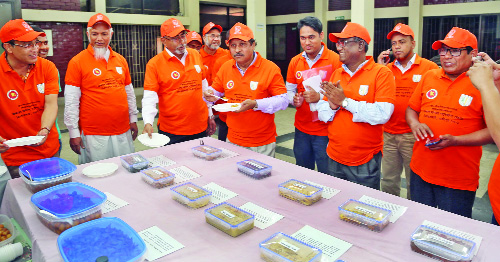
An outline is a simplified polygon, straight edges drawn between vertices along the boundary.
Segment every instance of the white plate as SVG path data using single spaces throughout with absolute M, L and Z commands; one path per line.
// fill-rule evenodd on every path
M 230 112 L 238 110 L 241 108 L 241 103 L 226 103 L 222 104 L 218 104 L 211 107 L 215 110 L 216 110 L 220 112 Z
M 14 147 L 25 146 L 35 144 L 41 142 L 45 136 L 27 136 L 29 137 L 24 137 L 8 140 L 3 143 L 6 144 L 10 147 Z
M 85 176 L 93 178 L 103 177 L 111 175 L 118 169 L 118 165 L 113 163 L 98 163 L 85 167 L 82 171 L 82 172 Z
M 7 170 L 6 166 L 0 165 L 0 177 L 7 173 L 7 172 L 8 168 Z
M 138 136 L 138 140 L 144 145 L 150 147 L 160 147 L 165 145 L 169 143 L 170 142 L 170 138 L 167 136 L 162 134 L 156 133 L 152 133 L 152 138 L 149 138 L 148 134 L 142 134 Z

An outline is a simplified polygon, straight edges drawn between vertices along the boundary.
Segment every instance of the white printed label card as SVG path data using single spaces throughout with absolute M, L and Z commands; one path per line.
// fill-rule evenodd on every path
M 255 204 L 250 202 L 248 202 L 243 205 L 239 207 L 255 216 L 255 220 L 254 225 L 260 229 L 264 229 L 272 225 L 283 218 L 284 216 L 266 209 Z
M 360 201 L 371 205 L 390 210 L 392 213 L 390 220 L 391 223 L 395 223 L 406 211 L 409 207 L 402 206 L 388 202 L 377 199 L 364 195 L 358 200 Z
M 167 170 L 175 174 L 174 183 L 177 184 L 182 183 L 189 180 L 200 177 L 200 174 L 199 174 L 194 171 L 190 169 L 186 166 L 181 166 L 169 170 Z
M 352 244 L 343 240 L 334 237 L 310 226 L 306 225 L 298 231 L 291 235 L 293 237 L 297 239 L 314 247 L 321 249 L 323 252 L 322 262 L 333 262 L 345 253 L 348 249 L 352 247 Z
M 152 261 L 172 253 L 183 248 L 185 246 L 173 238 L 156 226 L 154 226 L 149 228 L 138 233 L 145 243 L 147 248 L 146 257 L 147 261 Z
M 150 162 L 149 165 L 150 167 L 154 167 L 159 166 L 165 167 L 176 164 L 176 162 L 168 158 L 163 155 L 159 155 L 151 158 L 146 159 Z
M 124 200 L 121 199 L 108 192 L 103 192 L 106 194 L 107 198 L 105 202 L 102 207 L 102 213 L 104 214 L 120 208 L 125 206 L 129 204 L 129 203 Z
M 212 192 L 211 203 L 215 204 L 216 205 L 226 201 L 238 195 L 238 194 L 231 191 L 215 183 L 212 182 L 202 187 Z
M 323 189 L 322 196 L 323 198 L 328 199 L 329 199 L 334 196 L 340 192 L 340 190 L 329 187 L 319 184 L 313 182 L 308 180 L 307 180 L 303 182 L 319 187 Z

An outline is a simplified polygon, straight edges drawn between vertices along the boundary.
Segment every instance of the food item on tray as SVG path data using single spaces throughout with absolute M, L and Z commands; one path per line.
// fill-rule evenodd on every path
M 211 197 L 211 193 L 202 188 L 195 185 L 191 183 L 187 183 L 182 185 L 181 185 L 171 189 L 173 192 L 173 199 L 182 204 L 194 209 L 202 207 L 207 205 L 210 201 Z
M 259 244 L 261 252 L 261 258 L 266 261 L 271 262 L 285 262 L 289 261 L 300 262 L 318 262 L 321 260 L 322 252 L 320 249 L 316 248 L 304 243 L 301 241 L 280 232 L 278 232 L 269 238 Z
M 133 155 L 128 155 L 120 157 L 122 164 L 122 166 L 126 168 L 129 172 L 134 173 L 147 168 L 149 163 L 149 161 L 141 155 L 139 154 L 131 154 Z
M 214 160 L 219 157 L 222 153 L 222 150 L 211 146 L 203 145 L 202 145 L 192 148 L 192 151 L 195 156 L 202 158 L 206 160 Z
M 152 168 L 141 171 L 143 174 L 142 178 L 146 182 L 152 186 L 156 188 L 161 188 L 169 186 L 173 184 L 175 175 L 160 167 L 155 167 L 153 168 Z
M 250 230 L 254 227 L 254 216 L 244 211 L 226 203 L 223 203 L 210 209 L 206 210 L 206 222 L 231 236 L 235 237 L 241 234 Z
M 383 230 L 389 223 L 391 211 L 374 206 L 361 202 L 353 200 L 349 200 L 339 207 L 339 215 L 340 219 L 355 224 L 364 226 L 373 231 L 379 232 Z
M 279 192 L 280 196 L 282 196 L 291 200 L 296 201 L 308 206 L 313 204 L 321 199 L 322 189 L 312 185 L 293 179 L 292 179 L 284 183 L 279 186 Z
M 2 224 L 0 224 L 0 242 L 4 241 L 5 240 L 6 240 L 12 236 L 10 231 Z

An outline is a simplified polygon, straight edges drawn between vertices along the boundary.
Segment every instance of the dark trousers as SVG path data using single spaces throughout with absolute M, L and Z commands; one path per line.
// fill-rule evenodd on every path
M 437 208 L 470 218 L 472 215 L 472 209 L 475 198 L 475 191 L 462 190 L 450 188 L 429 183 L 425 181 L 417 174 L 412 169 L 410 178 L 411 180 L 410 186 L 411 190 L 411 198 L 413 201 Z
M 329 141 L 328 136 L 323 136 L 311 135 L 303 132 L 295 128 L 293 151 L 295 156 L 296 162 L 297 165 L 313 170 L 314 170 L 316 165 L 318 171 L 327 174 L 328 172 L 328 160 L 329 158 L 326 152 L 326 149 Z
M 200 138 L 206 137 L 206 131 L 201 132 L 201 133 L 190 135 L 179 135 L 173 134 L 160 130 L 160 126 L 158 124 L 158 133 L 161 134 L 168 136 L 170 138 L 170 142 L 167 144 L 169 145 L 187 141 Z
M 495 217 L 495 215 L 493 215 L 492 220 L 492 224 L 499 226 L 499 222 L 498 221 Z
M 228 131 L 228 127 L 226 123 L 227 122 L 222 121 L 219 117 L 216 117 L 215 120 L 216 123 L 218 128 L 218 140 L 226 142 Z
M 370 161 L 364 164 L 357 166 L 350 166 L 344 165 L 333 160 L 329 157 L 328 170 L 328 175 L 329 175 L 349 181 L 369 187 L 378 190 L 380 189 L 381 167 L 382 152 L 377 152 Z

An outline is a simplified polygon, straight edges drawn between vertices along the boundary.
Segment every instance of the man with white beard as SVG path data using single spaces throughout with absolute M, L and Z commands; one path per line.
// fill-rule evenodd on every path
M 110 21 L 105 15 L 98 13 L 90 18 L 87 28 L 87 36 L 90 42 L 87 48 L 71 59 L 68 65 L 65 80 L 65 105 L 64 120 L 69 132 L 71 149 L 79 155 L 79 164 L 96 161 L 134 152 L 133 140 L 137 137 L 138 130 L 137 125 L 137 106 L 127 62 L 124 57 L 112 50 L 109 45 L 113 32 Z

